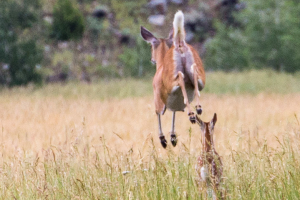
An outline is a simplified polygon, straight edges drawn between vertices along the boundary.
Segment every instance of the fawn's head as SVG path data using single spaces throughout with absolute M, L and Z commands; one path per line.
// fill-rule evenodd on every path
M 213 141 L 213 137 L 214 129 L 217 119 L 217 114 L 215 113 L 211 121 L 207 122 L 203 122 L 197 115 L 196 117 L 196 121 L 199 125 L 201 129 L 203 134 L 202 137 L 202 145 L 204 150 L 207 151 L 211 150 L 212 149 L 214 144 Z
M 146 41 L 151 44 L 152 51 L 151 62 L 155 64 L 156 62 L 159 66 L 163 61 L 163 57 L 164 59 L 165 54 L 172 45 L 173 41 L 173 31 L 171 31 L 168 37 L 169 38 L 164 39 L 160 38 L 156 38 L 151 32 L 142 26 L 141 27 L 141 35 L 145 41 Z

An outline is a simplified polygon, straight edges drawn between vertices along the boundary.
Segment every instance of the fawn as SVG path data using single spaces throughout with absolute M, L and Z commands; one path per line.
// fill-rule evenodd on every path
M 223 167 L 221 159 L 214 147 L 214 143 L 213 138 L 214 128 L 217 120 L 217 116 L 215 112 L 212 120 L 209 122 L 204 122 L 196 115 L 196 123 L 200 126 L 202 133 L 202 154 L 198 157 L 198 161 L 196 165 L 196 170 L 199 176 L 200 180 L 200 184 L 205 185 L 208 193 L 212 190 L 213 199 L 217 199 L 218 196 L 221 195 L 219 191 L 219 186 L 223 170 Z
M 141 27 L 141 35 L 143 39 L 151 44 L 152 50 L 152 54 L 151 61 L 156 62 L 156 72 L 153 81 L 153 85 L 155 108 L 156 113 L 158 117 L 159 136 L 162 146 L 166 149 L 167 142 L 162 131 L 161 122 L 161 117 L 167 108 L 173 112 L 172 125 L 170 133 L 172 146 L 176 146 L 177 142 L 175 131 L 175 111 L 183 111 L 187 106 L 187 110 L 189 118 L 192 123 L 196 122 L 195 114 L 191 110 L 190 103 L 195 97 L 196 101 L 196 110 L 198 114 L 202 114 L 202 110 L 199 99 L 200 95 L 200 91 L 205 87 L 205 73 L 202 62 L 196 50 L 191 46 L 185 42 L 184 16 L 182 12 L 178 11 L 174 16 L 173 29 L 170 33 L 168 38 L 164 39 L 155 37 L 152 33 L 143 27 Z

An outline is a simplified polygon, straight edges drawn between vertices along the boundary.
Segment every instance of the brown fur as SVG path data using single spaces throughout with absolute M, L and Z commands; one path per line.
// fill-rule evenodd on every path
M 152 60 L 156 60 L 156 66 L 157 70 L 154 77 L 153 82 L 154 93 L 155 99 L 156 113 L 162 113 L 163 109 L 167 102 L 167 99 L 171 92 L 173 87 L 178 84 L 177 80 L 177 76 L 174 75 L 176 67 L 174 60 L 174 52 L 179 50 L 173 45 L 169 48 L 166 41 L 170 39 L 158 39 L 160 43 L 152 45 Z M 205 86 L 205 73 L 202 61 L 197 52 L 191 45 L 185 44 L 188 50 L 192 52 L 193 58 L 196 65 L 195 71 L 197 79 L 201 79 Z M 188 70 L 189 70 L 191 66 L 187 66 Z M 195 86 L 197 84 L 191 83 Z M 197 99 L 197 94 L 196 97 Z
M 200 93 L 199 91 L 203 89 L 205 84 L 205 73 L 201 59 L 195 49 L 190 45 L 188 45 L 179 35 L 181 34 L 174 34 L 172 30 L 167 39 L 158 39 L 149 31 L 143 27 L 141 27 L 141 35 L 147 42 L 151 43 L 152 51 L 152 55 L 151 60 L 156 62 L 156 72 L 153 81 L 154 98 L 155 106 L 155 110 L 158 116 L 159 124 L 159 136 L 164 147 L 166 147 L 166 143 L 161 128 L 159 115 L 164 114 L 165 109 L 168 108 L 174 112 L 173 117 L 173 121 L 171 133 L 176 140 L 174 128 L 175 111 L 183 111 L 187 107 L 188 114 L 192 123 L 195 123 L 195 117 L 190 107 L 190 103 L 195 97 L 197 106 L 196 107 L 198 113 L 202 112 L 199 99 Z M 182 92 L 178 92 L 178 86 L 179 86 Z M 185 32 L 181 26 L 180 31 Z M 177 140 L 176 142 L 172 143 L 175 147 Z M 183 19 L 183 13 L 182 15 L 182 21 Z
M 197 172 L 201 182 L 206 183 L 207 187 L 209 181 L 217 196 L 220 191 L 219 188 L 220 183 L 223 170 L 223 165 L 221 159 L 219 155 L 216 151 L 214 147 L 213 134 L 214 128 L 217 118 L 216 113 L 213 118 L 210 122 L 204 122 L 196 116 L 196 121 L 199 125 L 204 135 L 202 135 L 202 150 L 201 154 L 198 158 L 196 169 Z M 207 166 L 208 170 L 209 180 L 203 180 L 201 173 L 201 168 Z

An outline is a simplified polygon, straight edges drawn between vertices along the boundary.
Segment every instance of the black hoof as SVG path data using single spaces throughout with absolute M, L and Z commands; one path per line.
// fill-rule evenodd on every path
M 193 117 L 190 117 L 190 120 L 192 124 L 196 123 L 196 119 L 193 115 Z
M 174 147 L 177 145 L 177 139 L 175 134 L 171 134 L 171 142 Z
M 196 119 L 194 114 L 195 113 L 191 112 L 187 115 L 189 115 L 189 118 L 192 124 L 196 123 Z
M 196 107 L 196 111 L 198 115 L 201 115 L 202 113 L 202 109 L 200 105 L 197 105 Z
M 164 149 L 165 148 L 167 147 L 167 142 L 164 136 L 160 136 L 159 138 L 160 138 L 161 143 Z

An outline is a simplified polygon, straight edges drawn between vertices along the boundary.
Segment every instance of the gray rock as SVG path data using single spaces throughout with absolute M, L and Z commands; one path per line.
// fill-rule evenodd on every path
M 171 3 L 178 4 L 178 5 L 183 4 L 184 1 L 182 0 L 170 0 Z
M 157 6 L 161 6 L 160 5 L 166 6 L 167 5 L 167 1 L 165 0 L 152 0 L 148 3 L 148 7 L 153 8 Z
M 163 26 L 165 22 L 165 16 L 163 15 L 152 15 L 148 17 L 148 22 L 154 25 L 159 26 Z

